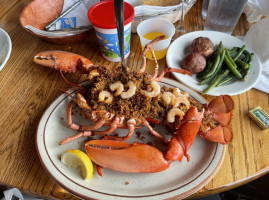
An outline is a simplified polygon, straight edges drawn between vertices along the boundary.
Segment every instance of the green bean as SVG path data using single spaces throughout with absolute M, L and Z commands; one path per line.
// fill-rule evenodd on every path
M 244 82 L 246 80 L 249 74 L 253 60 L 254 53 L 251 53 L 250 55 L 248 64 L 249 66 L 245 72 L 245 73 L 242 79 Z
M 229 71 L 228 69 L 224 71 L 223 74 L 228 75 L 217 84 L 217 87 L 220 86 L 224 85 L 236 78 L 236 77 L 231 71 L 230 73 L 230 69 Z M 239 71 L 241 75 L 244 71 L 244 70 L 242 67 Z
M 230 59 L 229 58 L 230 54 L 229 56 L 229 53 L 227 49 L 225 50 L 226 52 L 224 58 L 224 60 L 227 66 L 234 75 L 235 73 L 235 76 L 241 79 L 242 77 L 242 76 L 238 71 L 236 68 L 237 68 L 236 64 Z
M 247 63 L 248 63 L 249 58 L 251 55 L 251 53 L 246 50 L 244 50 L 243 53 L 245 56 L 244 60 L 243 61 Z M 248 57 L 248 61 L 247 59 Z
M 229 74 L 229 75 L 220 81 L 217 85 L 217 87 L 220 86 L 224 85 L 229 82 L 235 78 L 235 75 L 232 73 Z
M 218 47 L 218 53 L 220 53 L 223 49 L 223 45 L 221 40 Z
M 215 74 L 218 73 L 222 66 L 225 54 L 226 54 L 225 50 L 223 49 L 220 55 L 220 59 L 217 70 L 216 70 Z
M 220 61 L 220 53 L 218 53 L 217 56 L 217 58 L 216 58 L 212 67 L 209 72 L 208 72 L 201 77 L 202 81 L 203 80 L 213 75 L 216 70 L 218 67 L 218 65 Z
M 250 55 L 250 52 L 246 50 L 244 50 L 243 53 L 244 54 Z M 240 49 L 239 47 L 238 49 Z
M 233 47 L 232 49 L 228 50 L 230 55 L 235 52 L 237 51 L 237 47 Z
M 228 75 L 230 72 L 230 70 L 228 69 L 224 70 L 222 70 L 221 74 L 222 72 L 222 75 Z M 221 80 L 220 81 L 216 86 L 217 87 L 226 83 L 226 82 L 221 84 L 221 82 L 224 82 L 222 81 L 226 79 L 223 79 Z M 234 76 L 232 73 L 231 74 Z M 225 77 L 227 78 L 228 76 Z
M 226 69 L 222 69 L 222 64 L 224 59 L 225 53 L 224 49 L 221 55 L 221 60 L 219 64 L 218 69 L 216 69 L 215 73 L 211 76 L 205 79 L 200 82 L 200 85 L 203 85 L 209 83 L 216 78 L 216 74 L 219 73 L 223 74 L 224 75 L 228 74 L 230 70 Z
M 204 85 L 209 83 L 216 78 L 215 77 L 214 75 L 213 75 L 205 79 L 203 79 L 200 83 L 200 85 Z
M 243 62 L 248 63 L 249 59 L 249 55 L 248 54 L 246 55 L 245 56 L 242 60 Z
M 237 53 L 233 59 L 233 61 L 236 61 L 241 55 L 245 49 L 246 45 L 243 45 Z
M 220 56 L 220 60 L 218 66 L 215 71 L 211 77 L 215 77 L 220 71 L 222 68 L 223 61 L 224 59 L 225 53 L 224 49 L 223 49 Z
M 219 81 L 220 82 L 222 75 L 223 74 L 219 73 L 213 83 L 208 86 L 202 93 L 202 95 L 206 94 L 209 90 L 213 88 L 217 85 L 218 85 Z
M 249 65 L 245 62 L 239 59 L 238 59 L 234 62 L 237 62 L 235 63 L 241 66 L 245 69 L 249 68 Z
M 226 69 L 222 71 L 222 74 L 225 75 L 229 74 L 230 70 L 228 69 Z
M 227 49 L 225 49 L 227 58 L 228 58 L 232 65 L 234 65 L 237 69 L 237 66 L 233 60 L 233 59 L 229 53 Z

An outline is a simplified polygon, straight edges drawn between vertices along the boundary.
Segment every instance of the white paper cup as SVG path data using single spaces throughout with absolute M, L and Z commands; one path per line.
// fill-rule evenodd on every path
M 140 41 L 143 49 L 145 45 L 149 43 L 152 40 L 149 40 L 143 37 L 145 34 L 152 32 L 160 32 L 165 34 L 168 38 L 162 40 L 152 46 L 153 51 L 154 50 L 156 58 L 159 59 L 165 57 L 167 49 L 170 44 L 172 38 L 175 33 L 175 29 L 174 25 L 170 22 L 164 19 L 160 18 L 153 18 L 144 21 L 139 24 L 137 28 L 137 32 L 140 38 Z M 152 59 L 151 55 L 150 57 L 146 56 L 150 59 Z

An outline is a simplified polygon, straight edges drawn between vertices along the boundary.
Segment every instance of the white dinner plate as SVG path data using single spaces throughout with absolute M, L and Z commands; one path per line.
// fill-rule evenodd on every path
M 229 49 L 235 47 L 242 47 L 245 43 L 241 40 L 235 37 L 225 33 L 213 31 L 198 31 L 185 34 L 176 39 L 170 46 L 167 52 L 166 60 L 169 67 L 176 68 L 181 68 L 180 63 L 186 55 L 190 54 L 190 45 L 194 39 L 201 36 L 210 38 L 210 39 L 214 45 L 218 45 L 221 40 L 224 47 Z M 240 94 L 247 91 L 253 87 L 257 82 L 260 76 L 261 72 L 261 65 L 259 59 L 255 53 L 253 59 L 253 63 L 248 77 L 246 81 L 235 81 L 227 85 L 216 87 L 210 90 L 207 94 L 217 96 L 226 94 L 231 95 L 235 95 Z M 172 72 L 175 78 L 188 86 L 193 89 L 201 93 L 208 85 L 200 85 L 195 73 L 193 76 L 184 75 L 177 73 Z M 246 49 L 250 52 L 254 52 L 253 50 L 246 45 Z
M 59 97 L 50 105 L 41 118 L 37 131 L 36 140 L 37 151 L 42 164 L 49 176 L 60 186 L 74 195 L 84 199 L 103 199 L 110 200 L 133 199 L 148 200 L 165 199 L 175 197 L 178 199 L 186 197 L 194 193 L 200 189 L 214 177 L 222 164 L 225 153 L 225 146 L 207 141 L 198 136 L 189 151 L 190 159 L 190 163 L 184 158 L 182 162 L 173 162 L 167 170 L 156 173 L 126 173 L 118 172 L 107 169 L 102 169 L 103 177 L 99 176 L 94 167 L 94 172 L 92 178 L 87 181 L 83 180 L 79 172 L 64 165 L 60 160 L 60 155 L 65 151 L 69 149 L 79 149 L 84 151 L 84 143 L 87 139 L 86 137 L 78 139 L 69 143 L 59 146 L 58 143 L 63 139 L 78 132 L 69 128 L 66 119 L 66 109 L 71 98 L 65 94 Z M 158 147 L 167 148 L 159 141 L 148 133 L 148 128 L 136 129 L 136 133 L 127 142 L 132 142 L 136 141 L 146 143 L 150 141 Z M 175 81 L 163 78 L 160 84 L 169 87 L 177 87 L 184 91 L 188 92 L 193 98 L 202 103 L 207 103 L 205 99 L 192 90 Z M 89 123 L 79 114 L 78 107 L 73 109 L 73 121 L 76 123 L 85 124 Z M 171 138 L 171 134 L 167 128 L 160 126 L 155 126 L 154 129 L 163 134 L 167 139 Z M 127 130 L 122 129 L 115 131 L 120 135 L 127 135 Z

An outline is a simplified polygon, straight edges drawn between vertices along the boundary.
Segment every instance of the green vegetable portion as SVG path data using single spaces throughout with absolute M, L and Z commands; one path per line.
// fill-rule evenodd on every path
M 254 53 L 251 53 L 245 49 L 246 45 L 241 46 L 243 47 L 234 47 L 231 49 L 224 48 L 221 41 L 216 48 L 213 54 L 207 59 L 207 63 L 205 68 L 202 72 L 198 73 L 196 77 L 200 80 L 200 85 L 204 85 L 207 84 L 208 86 L 202 93 L 203 95 L 208 93 L 208 91 L 215 87 L 223 86 L 235 81 L 245 81 L 249 74 L 252 65 Z

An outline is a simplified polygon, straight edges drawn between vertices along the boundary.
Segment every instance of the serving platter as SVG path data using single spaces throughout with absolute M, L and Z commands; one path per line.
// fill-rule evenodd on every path
M 221 40 L 224 47 L 230 49 L 234 47 L 242 47 L 245 43 L 238 38 L 225 33 L 214 31 L 197 31 L 185 34 L 176 39 L 170 46 L 167 52 L 166 59 L 168 66 L 174 68 L 181 68 L 180 64 L 184 57 L 190 53 L 190 45 L 194 39 L 201 36 L 210 38 L 214 46 L 218 45 Z M 207 94 L 215 96 L 224 95 L 224 94 L 231 95 L 237 95 L 247 91 L 253 87 L 257 82 L 261 74 L 261 64 L 257 55 L 254 53 L 253 62 L 248 78 L 244 81 L 235 81 L 229 84 L 213 88 Z M 201 85 L 195 74 L 191 76 L 179 74 L 173 72 L 174 77 L 181 82 L 185 84 L 189 87 L 201 93 L 208 85 Z M 250 52 L 255 52 L 246 44 L 246 49 Z
M 84 144 L 89 138 L 84 137 L 63 145 L 58 145 L 59 141 L 69 136 L 73 135 L 78 132 L 69 128 L 66 121 L 66 107 L 71 99 L 68 95 L 64 94 L 56 99 L 47 109 L 40 120 L 36 135 L 36 147 L 41 163 L 48 174 L 57 184 L 77 197 L 85 199 L 104 199 L 108 200 L 121 199 L 145 199 L 149 200 L 172 198 L 178 199 L 187 197 L 200 189 L 210 181 L 215 175 L 222 164 L 225 153 L 225 146 L 207 141 L 197 136 L 189 152 L 191 158 L 189 162 L 184 158 L 182 162 L 173 162 L 167 170 L 156 173 L 139 173 L 141 174 L 116 172 L 108 169 L 103 169 L 103 177 L 99 176 L 95 169 L 91 179 L 86 181 L 81 176 L 79 171 L 69 168 L 60 162 L 60 155 L 65 151 L 69 149 L 79 149 L 84 151 Z M 127 142 L 132 142 L 136 141 L 146 143 L 150 142 L 164 150 L 166 147 L 157 139 L 149 134 L 147 128 L 137 129 L 135 134 Z M 188 93 L 195 99 L 201 103 L 208 103 L 205 99 L 197 93 L 176 81 L 164 78 L 159 84 L 169 87 L 176 87 Z M 73 119 L 75 123 L 84 124 L 90 124 L 89 120 L 86 120 L 81 116 L 78 107 L 73 109 Z M 156 126 L 153 128 L 163 135 L 168 139 L 172 137 L 168 129 L 162 126 Z M 126 135 L 128 131 L 123 129 L 114 131 L 120 135 Z

